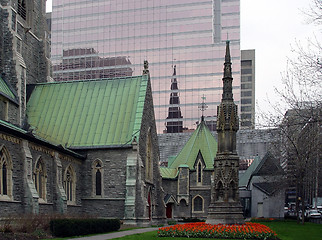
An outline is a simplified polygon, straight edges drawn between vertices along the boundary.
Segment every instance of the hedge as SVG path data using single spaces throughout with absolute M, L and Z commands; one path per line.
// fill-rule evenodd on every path
M 90 234 L 103 233 L 119 230 L 120 226 L 120 219 L 54 219 L 50 221 L 50 229 L 53 236 L 60 237 L 66 237 L 75 236 L 86 235 Z

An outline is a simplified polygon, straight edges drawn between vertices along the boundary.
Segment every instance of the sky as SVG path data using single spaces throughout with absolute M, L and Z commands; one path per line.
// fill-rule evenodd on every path
M 308 38 L 315 38 L 322 40 L 322 31 L 321 26 L 319 27 L 306 23 L 307 18 L 304 12 L 308 10 L 313 3 L 313 0 L 241 0 L 241 50 L 251 49 L 255 49 L 255 75 L 256 113 L 271 111 L 273 106 L 269 102 L 273 103 L 279 99 L 275 93 L 274 89 L 282 87 L 281 78 L 286 69 L 287 61 L 288 57 L 291 57 L 291 51 L 296 42 L 300 42 L 304 46 Z M 47 11 L 51 11 L 52 0 L 47 0 Z

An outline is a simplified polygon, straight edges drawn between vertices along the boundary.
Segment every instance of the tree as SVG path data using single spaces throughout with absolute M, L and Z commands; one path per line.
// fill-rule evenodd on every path
M 292 51 L 292 55 L 288 60 L 288 65 L 286 70 L 282 77 L 283 88 L 276 88 L 275 91 L 279 99 L 278 103 L 273 106 L 274 111 L 263 115 L 262 116 L 266 123 L 265 125 L 273 128 L 278 127 L 281 141 L 278 147 L 282 154 L 281 163 L 286 173 L 288 189 L 293 189 L 296 194 L 296 209 L 298 214 L 301 206 L 302 214 L 302 222 L 304 223 L 304 207 L 313 203 L 313 199 L 317 199 L 318 196 L 322 196 L 322 190 L 319 193 L 319 187 L 322 189 L 322 163 L 320 160 L 321 154 L 321 124 L 322 90 L 321 86 L 322 72 L 322 47 L 316 36 L 314 39 L 308 39 L 305 45 L 297 41 Z M 310 21 L 316 24 L 321 24 L 322 8 L 322 2 L 314 0 L 314 6 L 309 13 Z

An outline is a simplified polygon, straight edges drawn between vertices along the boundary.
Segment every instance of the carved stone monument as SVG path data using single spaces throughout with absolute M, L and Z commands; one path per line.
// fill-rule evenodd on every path
M 238 112 L 237 107 L 234 103 L 232 89 L 232 80 L 231 61 L 229 45 L 229 40 L 226 43 L 226 51 L 224 67 L 223 86 L 223 91 L 221 104 L 217 108 L 217 122 L 218 144 L 218 149 L 217 154 L 214 160 L 214 170 L 212 178 L 211 195 L 211 201 L 208 212 L 207 223 L 214 224 L 241 224 L 245 222 L 242 214 L 242 210 L 239 198 L 238 183 L 239 158 L 236 151 L 236 134 L 239 128 Z

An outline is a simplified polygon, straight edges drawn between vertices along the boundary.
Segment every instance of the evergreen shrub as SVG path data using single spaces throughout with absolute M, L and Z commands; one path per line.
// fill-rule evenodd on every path
M 54 219 L 50 221 L 50 229 L 53 236 L 60 237 L 66 237 L 75 236 L 86 235 L 90 234 L 103 233 L 119 230 L 120 228 L 120 219 Z

